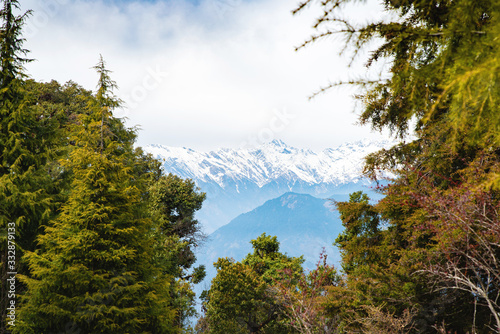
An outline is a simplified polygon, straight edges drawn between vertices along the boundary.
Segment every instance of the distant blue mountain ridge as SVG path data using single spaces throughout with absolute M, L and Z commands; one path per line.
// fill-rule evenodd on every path
M 346 201 L 349 193 L 359 190 L 371 191 L 375 184 L 361 175 L 363 159 L 369 153 L 392 146 L 393 142 L 385 141 L 377 142 L 366 140 L 346 144 L 318 152 L 292 147 L 279 140 L 275 140 L 256 148 L 228 149 L 224 148 L 208 152 L 202 152 L 187 148 L 152 145 L 145 147 L 145 151 L 162 160 L 165 172 L 192 179 L 201 190 L 207 193 L 207 198 L 197 216 L 206 233 L 211 233 L 240 215 L 262 205 L 267 201 L 289 192 L 312 195 L 318 198 L 334 198 Z
M 277 198 L 267 201 L 262 205 L 249 212 L 240 215 L 208 236 L 205 244 L 198 248 L 196 253 L 198 265 L 205 264 L 207 271 L 207 276 L 202 284 L 196 287 L 197 293 L 209 288 L 211 280 L 217 274 L 213 264 L 219 258 L 227 257 L 239 261 L 252 251 L 250 241 L 263 233 L 277 237 L 280 244 L 280 251 L 294 257 L 304 256 L 305 261 L 304 268 L 311 271 L 320 259 L 320 254 L 326 252 L 328 262 L 339 268 L 340 260 L 340 253 L 333 243 L 343 228 L 338 212 L 330 199 L 320 199 L 308 194 L 303 194 L 288 192 Z M 343 195 L 342 198 L 335 198 L 335 200 L 341 201 L 346 199 Z
M 196 286 L 194 291 L 198 294 L 210 287 L 210 283 L 216 272 L 213 264 L 218 258 L 227 257 L 240 261 L 252 250 L 250 241 L 263 233 L 277 237 L 281 245 L 281 251 L 295 257 L 304 256 L 304 269 L 313 269 L 320 258 L 320 254 L 325 251 L 329 262 L 339 268 L 340 253 L 333 243 L 343 228 L 332 201 L 347 201 L 350 193 L 361 190 L 367 193 L 375 201 L 383 197 L 373 189 L 377 185 L 361 175 L 363 159 L 367 154 L 391 146 L 391 142 L 373 142 L 364 140 L 317 152 L 291 147 L 280 141 L 274 141 L 257 148 L 224 149 L 208 152 L 202 152 L 187 148 L 152 145 L 145 147 L 145 151 L 162 160 L 165 172 L 192 179 L 207 196 L 202 208 L 196 216 L 208 236 L 206 243 L 196 249 L 197 265 L 204 264 L 207 270 L 207 276 L 203 283 Z

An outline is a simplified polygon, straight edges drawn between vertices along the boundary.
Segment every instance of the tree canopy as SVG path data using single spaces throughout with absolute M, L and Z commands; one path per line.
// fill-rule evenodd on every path
M 195 314 L 193 285 L 199 282 L 204 274 L 203 266 L 187 273 L 195 261 L 193 248 L 203 239 L 193 213 L 201 208 L 205 195 L 197 189 L 192 181 L 164 175 L 159 161 L 134 146 L 136 131 L 126 127 L 123 120 L 114 116 L 114 110 L 121 106 L 113 91 L 117 88 L 102 57 L 94 68 L 99 76 L 96 92 L 85 89 L 71 81 L 63 85 L 55 81 L 43 83 L 27 78 L 23 66 L 29 61 L 23 48 L 22 27 L 30 12 L 20 15 L 13 14 L 21 9 L 17 0 L 3 0 L 0 12 L 1 27 L 0 32 L 0 160 L 1 294 L 2 314 L 0 332 L 33 333 L 178 333 L 188 331 L 187 317 Z M 7 318 L 7 306 L 15 308 Z M 181 213 L 180 219 L 174 219 L 174 212 Z
M 302 271 L 303 259 L 290 257 L 279 252 L 279 243 L 276 236 L 272 237 L 264 234 L 251 241 L 253 248 L 253 253 L 248 254 L 241 262 L 236 262 L 232 259 L 221 258 L 214 264 L 217 269 L 217 276 L 213 279 L 210 289 L 206 294 L 206 300 L 204 304 L 206 311 L 206 317 L 203 321 L 207 323 L 208 328 L 203 332 L 210 333 L 291 333 L 295 331 L 288 325 L 283 306 L 276 298 L 276 292 L 273 288 L 276 281 L 280 280 L 283 270 L 289 270 L 297 280 Z
M 309 6 L 319 6 L 323 13 L 313 25 L 317 32 L 302 47 L 340 33 L 355 57 L 363 57 L 365 49 L 378 42 L 363 60 L 368 68 L 383 60 L 387 64 L 382 78 L 336 83 L 358 85 L 362 104 L 359 121 L 378 130 L 389 130 L 401 143 L 366 157 L 365 175 L 377 180 L 380 170 L 389 170 L 397 176 L 381 191 L 386 197 L 374 204 L 361 191 L 351 194 L 349 201 L 336 203 L 345 230 L 335 239 L 342 256 L 342 272 L 338 272 L 324 261 L 308 274 L 302 268 L 303 259 L 280 253 L 277 238 L 264 234 L 251 241 L 254 250 L 241 261 L 223 258 L 216 261 L 217 275 L 203 296 L 205 312 L 198 325 L 198 332 L 211 333 L 467 333 L 500 332 L 500 272 L 500 161 L 499 66 L 500 3 L 496 0 L 380 0 L 389 18 L 358 24 L 343 16 L 342 8 L 362 1 L 352 0 L 303 1 L 294 12 L 304 11 Z M 206 197 L 192 181 L 163 173 L 160 162 L 133 145 L 137 134 L 113 114 L 121 104 L 114 94 L 116 86 L 102 56 L 94 68 L 99 76 L 95 93 L 74 83 L 42 83 L 28 79 L 23 66 L 30 61 L 23 46 L 22 27 L 30 12 L 19 15 L 19 0 L 3 0 L 0 12 L 0 178 L 1 302 L 4 312 L 14 301 L 17 319 L 9 322 L 3 312 L 0 332 L 29 333 L 181 333 L 189 331 L 189 318 L 195 314 L 193 286 L 204 278 L 204 266 L 195 267 L 195 248 L 204 240 L 196 214 Z M 7 283 L 7 273 L 16 271 L 13 283 Z M 15 295 L 7 292 L 15 286 Z
M 497 105 L 500 94 L 498 85 L 500 10 L 499 1 L 487 0 L 385 0 L 380 2 L 389 18 L 381 19 L 374 17 L 369 23 L 357 24 L 342 15 L 342 8 L 358 2 L 354 0 L 326 0 L 317 4 L 324 10 L 313 27 L 319 31 L 304 43 L 303 47 L 337 33 L 345 36 L 346 50 L 354 50 L 354 57 L 360 57 L 376 41 L 378 46 L 364 59 L 367 68 L 374 67 L 377 62 L 384 61 L 386 66 L 382 77 L 363 81 L 355 80 L 338 84 L 354 84 L 360 88 L 359 98 L 363 105 L 359 116 L 360 124 L 369 124 L 376 130 L 388 130 L 402 142 L 389 149 L 374 153 L 366 157 L 365 174 L 376 179 L 379 170 L 390 170 L 398 176 L 383 191 L 385 198 L 375 205 L 369 204 L 364 194 L 352 194 L 349 202 L 336 203 L 346 230 L 336 239 L 343 255 L 344 283 L 332 288 L 327 304 L 332 316 L 340 316 L 343 329 L 367 332 L 388 332 L 397 323 L 406 332 L 432 333 L 436 331 L 477 332 L 500 331 L 497 300 L 498 270 L 494 265 L 500 252 L 496 227 L 498 220 L 500 173 L 500 116 Z M 300 4 L 295 13 L 315 4 L 312 0 Z

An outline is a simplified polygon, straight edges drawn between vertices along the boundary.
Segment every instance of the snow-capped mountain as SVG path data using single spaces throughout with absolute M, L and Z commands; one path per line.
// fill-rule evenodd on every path
M 171 147 L 160 145 L 150 145 L 145 148 L 146 151 L 163 160 L 165 170 L 180 176 L 193 179 L 197 184 L 214 183 L 223 188 L 230 186 L 238 186 L 238 181 L 255 183 L 259 188 L 276 180 L 285 181 L 292 187 L 296 182 L 303 182 L 309 184 L 317 184 L 326 183 L 338 185 L 359 180 L 362 161 L 367 154 L 391 146 L 393 142 L 385 141 L 373 142 L 368 140 L 364 140 L 352 143 L 347 143 L 332 149 L 326 149 L 320 152 L 295 148 L 288 146 L 281 140 L 275 140 L 256 149 L 223 149 L 207 152 L 200 152 L 187 148 Z
M 317 152 L 291 147 L 278 139 L 257 148 L 230 149 L 224 148 L 208 152 L 202 152 L 187 148 L 171 147 L 159 145 L 148 145 L 143 149 L 162 161 L 165 171 L 186 178 L 193 179 L 200 189 L 207 193 L 207 199 L 198 217 L 209 233 L 228 222 L 239 214 L 249 211 L 269 200 L 290 191 L 300 193 L 305 193 L 324 198 L 337 194 L 345 194 L 363 187 L 370 187 L 370 182 L 360 176 L 364 157 L 369 153 L 392 146 L 394 142 L 364 140 Z

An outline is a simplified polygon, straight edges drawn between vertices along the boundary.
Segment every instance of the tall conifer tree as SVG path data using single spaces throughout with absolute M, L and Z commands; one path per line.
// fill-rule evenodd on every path
M 166 305 L 167 284 L 154 278 L 160 274 L 151 264 L 152 251 L 150 247 L 151 240 L 147 238 L 151 225 L 142 202 L 140 187 L 134 177 L 133 133 L 120 126 L 120 120 L 113 117 L 112 110 L 120 104 L 113 96 L 111 90 L 114 86 L 102 58 L 96 68 L 100 76 L 96 98 L 89 104 L 87 113 L 81 114 L 72 135 L 75 147 L 63 165 L 67 169 L 71 170 L 73 177 L 69 199 L 63 206 L 61 214 L 39 239 L 41 251 L 29 253 L 27 257 L 34 278 L 24 277 L 28 289 L 20 315 L 20 324 L 13 331 L 19 333 L 165 333 L 172 332 L 171 322 L 173 314 Z

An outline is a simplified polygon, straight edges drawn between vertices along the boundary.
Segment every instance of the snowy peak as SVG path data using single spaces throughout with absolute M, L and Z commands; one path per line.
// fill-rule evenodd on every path
M 327 198 L 339 196 L 344 199 L 347 193 L 360 190 L 368 191 L 372 184 L 361 176 L 364 157 L 370 153 L 393 146 L 393 142 L 364 140 L 318 151 L 307 150 L 290 146 L 282 141 L 276 140 L 255 148 L 234 149 L 224 148 L 208 152 L 203 152 L 184 147 L 173 147 L 158 145 L 149 145 L 143 149 L 162 161 L 165 172 L 192 179 L 201 190 L 207 194 L 207 199 L 196 218 L 205 225 L 206 232 L 210 233 L 243 213 L 251 211 L 265 202 L 285 194 L 280 207 L 289 209 L 301 206 L 297 197 L 289 192 L 313 195 L 318 198 Z
M 287 183 L 290 187 L 298 183 L 310 185 L 326 183 L 339 185 L 359 180 L 363 159 L 368 154 L 378 150 L 392 146 L 393 142 L 363 140 L 352 143 L 347 143 L 335 148 L 326 149 L 320 152 L 315 152 L 289 146 L 281 140 L 274 140 L 257 148 L 249 149 L 220 149 L 208 152 L 200 152 L 189 148 L 171 147 L 159 145 L 150 145 L 145 147 L 145 151 L 162 160 L 165 171 L 192 179 L 199 185 L 207 183 L 215 183 L 223 188 L 233 185 L 253 183 L 260 188 L 272 182 Z
M 278 139 L 275 139 L 273 140 L 266 145 L 278 147 L 280 148 L 284 147 L 285 149 L 287 146 L 283 141 Z

